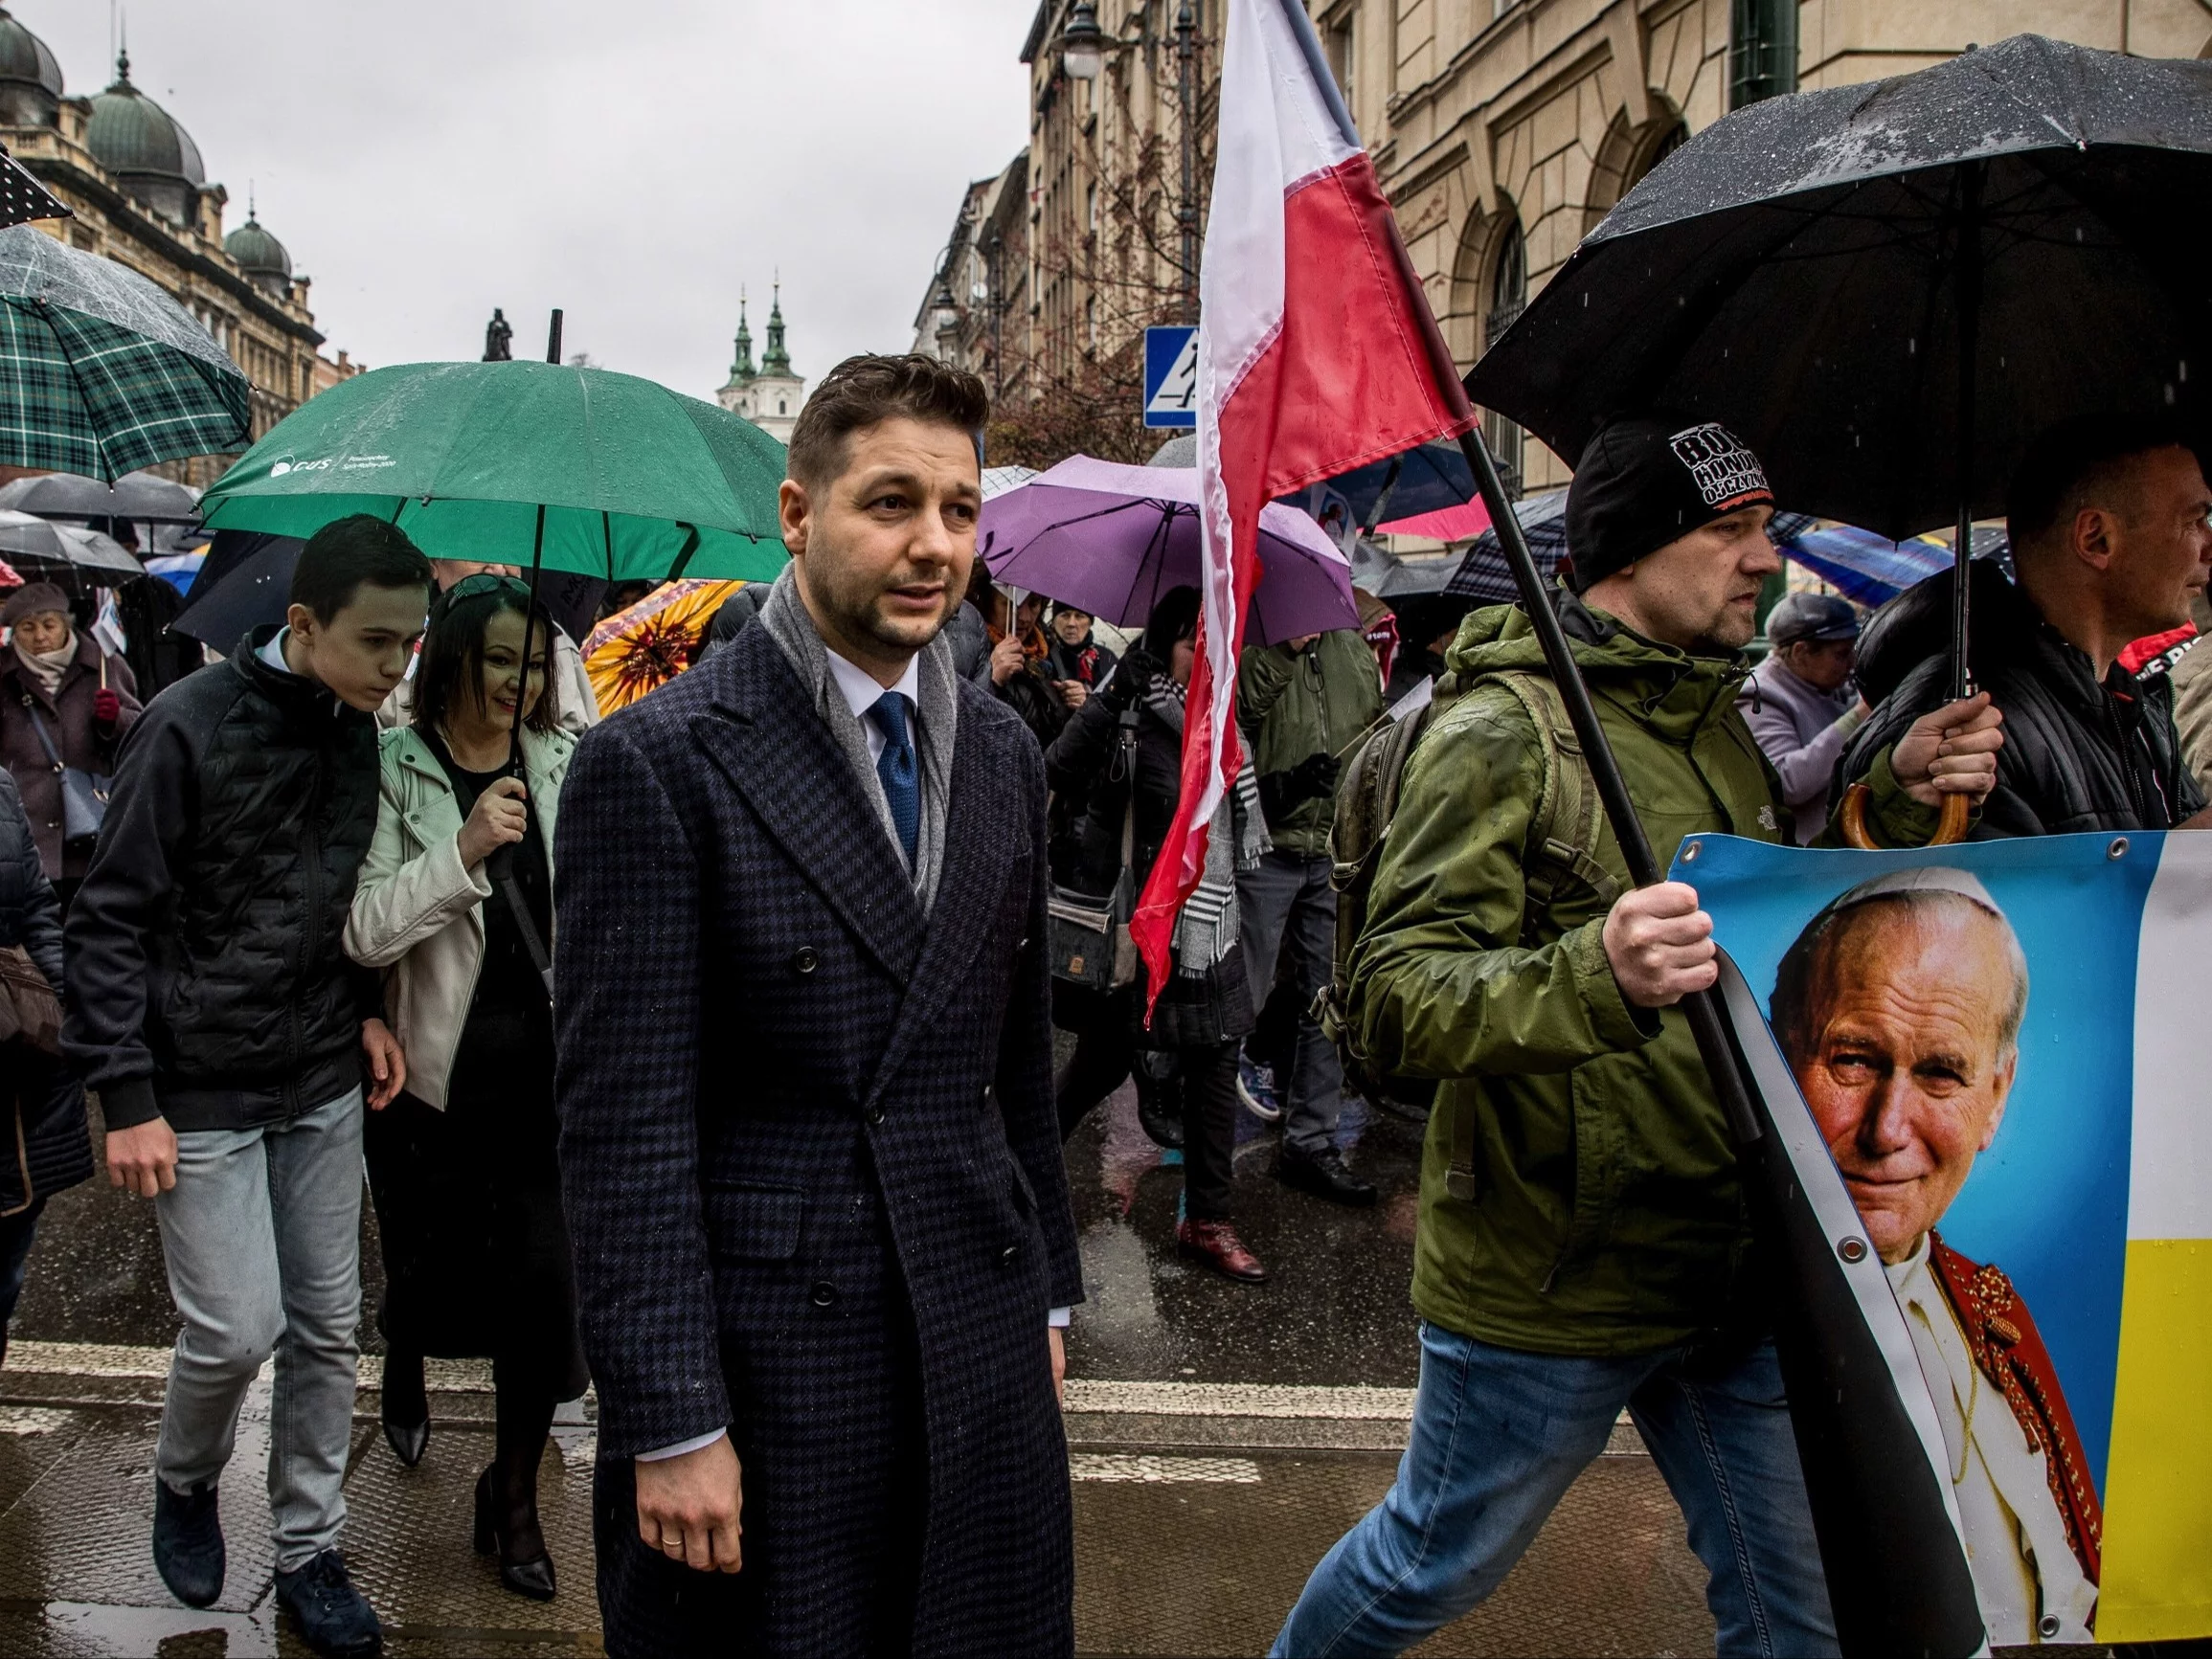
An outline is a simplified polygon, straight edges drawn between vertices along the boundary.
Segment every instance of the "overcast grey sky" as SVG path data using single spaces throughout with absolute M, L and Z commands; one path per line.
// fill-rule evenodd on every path
M 244 222 L 251 179 L 264 222 L 315 281 L 311 301 L 329 345 L 372 365 L 481 354 L 484 325 L 495 304 L 516 325 L 515 355 L 542 354 L 548 309 L 565 307 L 567 349 L 706 397 L 727 377 L 740 282 L 748 287 L 757 347 L 773 272 L 780 265 L 794 366 L 813 379 L 853 350 L 908 348 L 913 318 L 967 182 L 996 172 L 1027 140 L 1026 74 L 1017 61 L 1033 0 L 134 0 L 125 8 L 134 81 L 180 120 L 231 196 L 226 228 Z M 72 95 L 93 95 L 112 79 L 107 0 L 7 0 L 10 11 L 56 52 Z

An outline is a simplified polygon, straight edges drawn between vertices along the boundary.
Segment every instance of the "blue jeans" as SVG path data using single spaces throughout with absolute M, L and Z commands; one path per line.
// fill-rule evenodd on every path
M 291 1572 L 336 1543 L 347 1513 L 343 1484 L 352 1431 L 360 1300 L 358 1254 L 364 1095 L 357 1089 L 284 1123 L 249 1130 L 180 1132 L 175 1187 L 156 1199 L 170 1291 L 182 1322 L 171 1363 L 155 1459 L 155 1473 L 175 1491 L 218 1480 L 230 1460 L 248 1388 L 272 1353 L 276 1359 L 269 1411 L 267 1483 L 273 1513 L 276 1567 Z
M 1392 1490 L 1320 1562 L 1272 1648 L 1274 1659 L 1397 1654 L 1475 1607 L 1503 1581 L 1580 1471 L 1602 1451 L 1620 1410 L 1627 1408 L 1685 1515 L 1691 1545 L 1705 1565 L 1719 1655 L 1833 1656 L 1839 1648 L 1776 1358 L 1771 1344 L 1719 1357 L 1685 1347 L 1614 1359 L 1548 1356 L 1501 1349 L 1424 1322 L 1420 1379 L 1409 1445 Z

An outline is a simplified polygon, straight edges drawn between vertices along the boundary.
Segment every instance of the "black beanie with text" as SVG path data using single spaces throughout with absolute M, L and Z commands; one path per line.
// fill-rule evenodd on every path
M 1577 594 L 1683 535 L 1741 508 L 1774 501 L 1763 466 L 1744 442 L 1721 425 L 1641 415 L 1615 419 L 1601 427 L 1585 447 L 1569 491 L 1566 512 L 1569 586 Z

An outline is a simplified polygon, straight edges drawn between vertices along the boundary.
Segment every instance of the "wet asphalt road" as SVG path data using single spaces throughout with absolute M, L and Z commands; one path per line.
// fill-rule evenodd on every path
M 1069 1426 L 1076 1516 L 1078 1650 L 1086 1654 L 1238 1655 L 1263 1652 L 1315 1561 L 1389 1486 L 1416 1373 L 1414 1323 L 1408 1301 L 1420 1126 L 1349 1107 L 1342 1137 L 1353 1167 L 1383 1189 L 1377 1208 L 1343 1210 L 1271 1179 L 1276 1131 L 1240 1114 L 1236 1193 L 1239 1227 L 1274 1274 L 1262 1287 L 1235 1285 L 1177 1258 L 1171 1241 L 1181 1184 L 1176 1162 L 1143 1136 L 1126 1086 L 1078 1131 L 1068 1151 L 1089 1296 L 1071 1333 Z M 267 1436 L 265 1392 L 250 1399 L 222 1500 L 235 1565 L 225 1599 L 207 1614 L 181 1609 L 163 1592 L 146 1553 L 151 1454 L 168 1344 L 174 1334 L 152 1210 L 96 1180 L 56 1198 L 42 1226 L 0 1392 L 0 1652 L 43 1655 L 303 1655 L 305 1649 L 270 1607 L 260 1465 Z M 541 1471 L 541 1508 L 563 1590 L 546 1606 L 508 1596 L 467 1545 L 468 1491 L 489 1449 L 487 1375 L 464 1361 L 433 1374 L 433 1447 L 419 1469 L 401 1469 L 375 1428 L 377 1360 L 366 1357 L 349 1477 L 349 1558 L 387 1624 L 394 1659 L 497 1652 L 505 1659 L 599 1652 L 588 1525 L 590 1425 L 560 1431 Z M 1629 1435 L 1579 1481 L 1529 1555 L 1489 1603 L 1416 1649 L 1422 1654 L 1710 1652 L 1713 1631 L 1679 1515 L 1649 1460 Z M 364 1221 L 364 1288 L 372 1310 L 380 1287 L 373 1219 Z
M 1069 1168 L 1084 1255 L 1087 1304 L 1076 1315 L 1070 1345 L 1072 1375 L 1115 1379 L 1410 1386 L 1415 1379 L 1417 1349 L 1409 1292 L 1421 1127 L 1350 1102 L 1339 1133 L 1353 1168 L 1383 1189 L 1383 1201 L 1372 1210 L 1347 1210 L 1276 1183 L 1270 1175 L 1279 1132 L 1240 1111 L 1237 1161 L 1237 1225 L 1274 1276 L 1262 1287 L 1238 1286 L 1176 1256 L 1172 1237 L 1181 1187 L 1180 1169 L 1137 1127 L 1133 1090 L 1126 1087 L 1090 1117 L 1068 1146 Z M 113 1190 L 97 1177 L 55 1198 L 41 1223 L 12 1334 L 23 1339 L 164 1345 L 175 1334 L 152 1206 Z M 374 1219 L 363 1198 L 364 1305 L 372 1311 L 382 1289 Z M 381 1351 L 372 1319 L 363 1334 L 366 1352 Z

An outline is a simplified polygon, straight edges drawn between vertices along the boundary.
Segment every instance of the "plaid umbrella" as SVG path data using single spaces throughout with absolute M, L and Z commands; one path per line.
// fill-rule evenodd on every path
M 72 212 L 52 194 L 0 145 L 0 228 L 38 220 L 73 217 Z
M 152 282 L 116 262 L 72 249 L 38 231 L 21 225 L 0 230 L 0 462 L 109 480 L 157 461 L 241 450 L 250 440 L 248 380 L 203 326 Z

